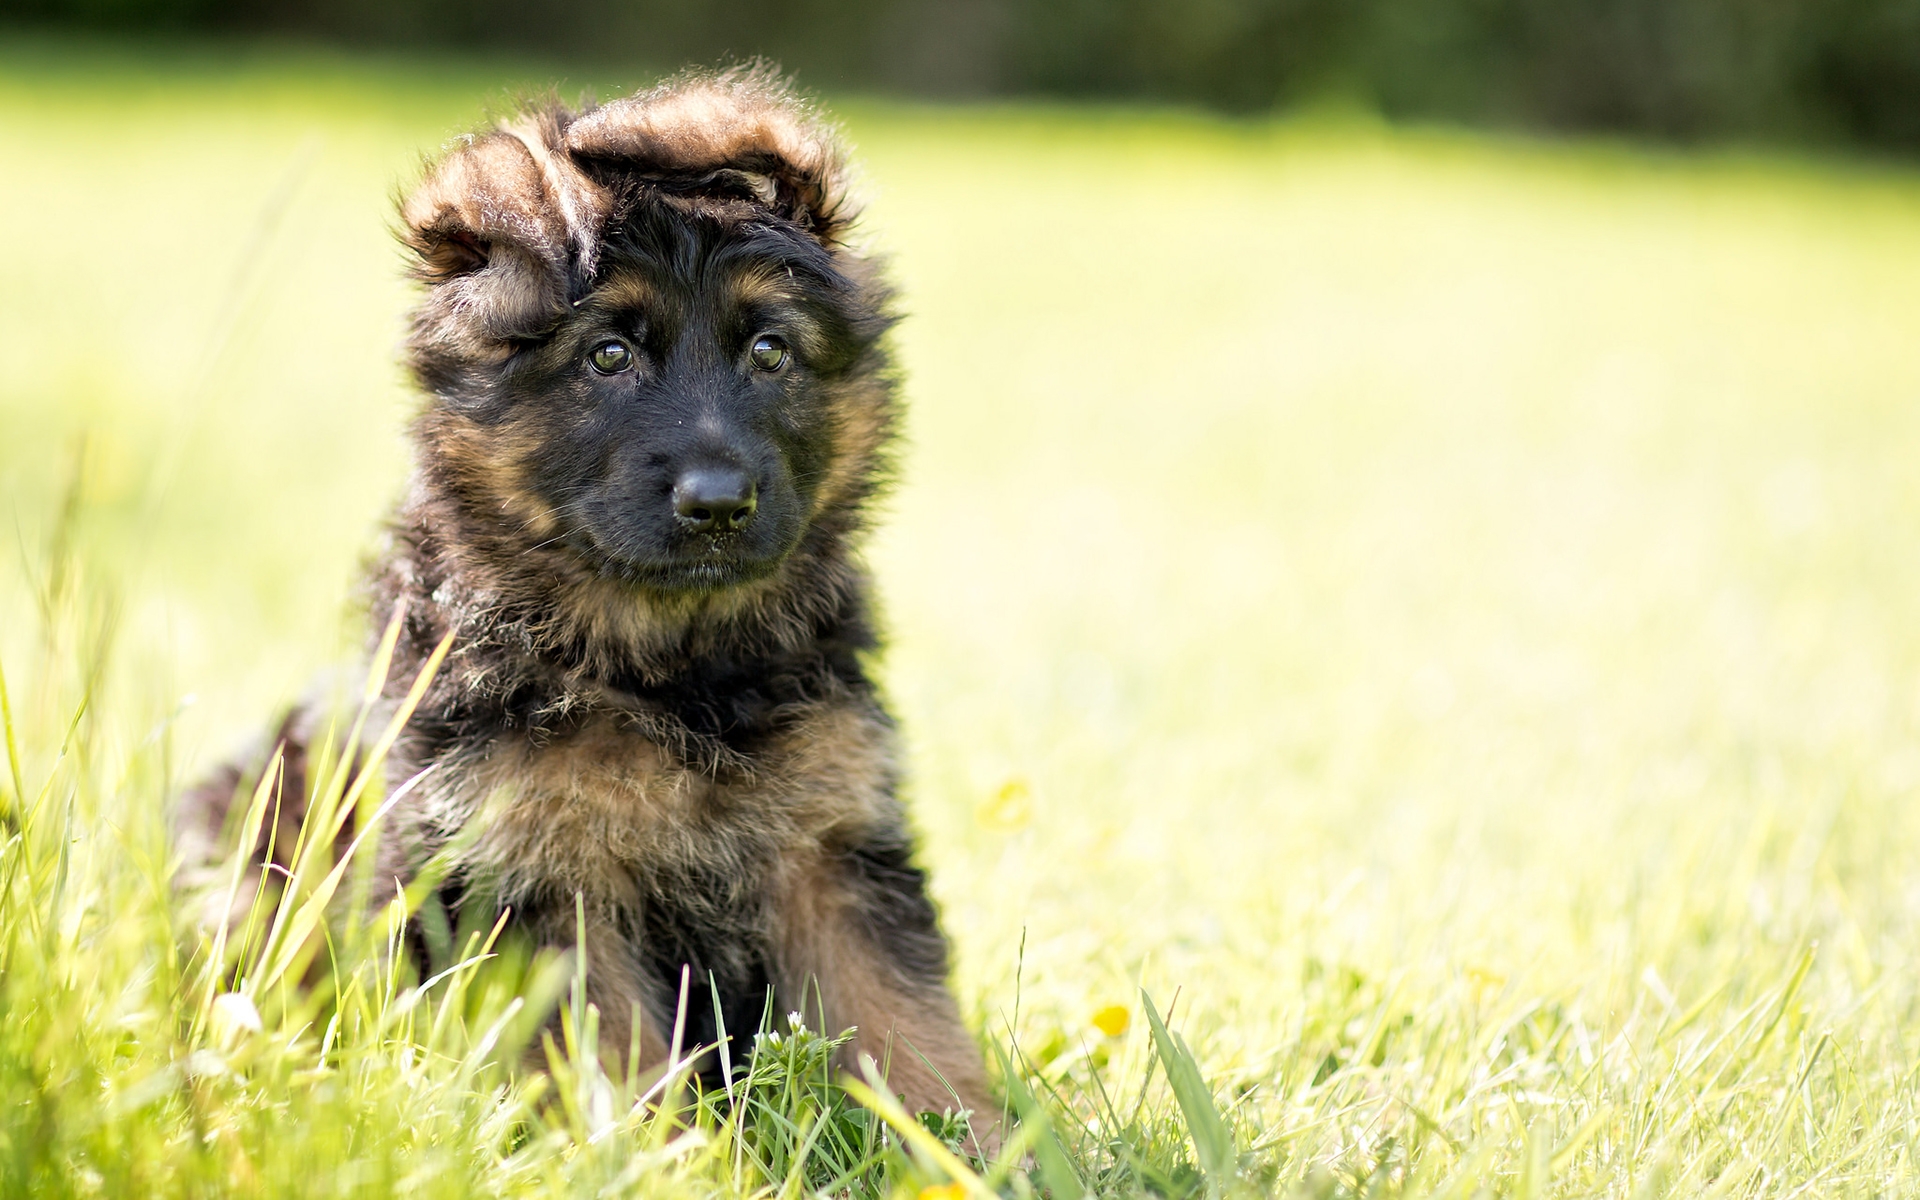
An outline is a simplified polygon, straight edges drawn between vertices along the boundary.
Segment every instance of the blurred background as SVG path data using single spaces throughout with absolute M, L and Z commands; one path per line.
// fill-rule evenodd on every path
M 1814 139 L 1893 149 L 1920 149 L 1920 0 L 711 0 L 147 0 L 8 0 L 5 17 L 13 22 L 121 34 L 186 33 L 321 39 L 340 46 L 510 51 L 623 70 L 769 54 L 818 87 L 935 97 L 1048 96 L 1192 103 L 1235 113 L 1259 113 L 1304 103 L 1354 104 L 1399 118 L 1443 119 L 1533 129 L 1602 130 L 1690 140 L 1720 138 Z
M 167 746 L 167 785 L 123 797 L 143 814 L 363 641 L 354 582 L 408 470 L 403 425 L 418 401 L 394 362 L 410 292 L 391 232 L 393 202 L 436 148 L 529 90 L 611 95 L 687 63 L 772 54 L 841 119 L 865 172 L 866 228 L 902 287 L 908 445 L 871 552 L 891 636 L 883 673 L 910 749 L 911 797 L 975 1022 L 993 1028 L 1018 997 L 1025 1046 L 1063 1078 L 1106 1060 L 1090 1014 L 1151 987 L 1182 995 L 1206 1064 L 1290 1165 L 1371 1160 L 1381 1144 L 1475 1146 L 1612 1113 L 1582 1194 L 1628 1194 L 1634 1169 L 1671 1152 L 1690 1172 L 1673 1194 L 1708 1191 L 1715 1146 L 1738 1145 L 1784 1174 L 1882 1193 L 1910 1161 L 1920 969 L 1920 312 L 1920 0 L 860 0 L 692 5 L 532 0 L 6 0 L 0 51 L 0 661 L 11 680 L 29 778 L 60 754 L 79 687 L 102 747 Z M 1799 1091 L 1726 1081 L 1799 1078 Z M 1789 1013 L 1759 1032 L 1740 1013 Z

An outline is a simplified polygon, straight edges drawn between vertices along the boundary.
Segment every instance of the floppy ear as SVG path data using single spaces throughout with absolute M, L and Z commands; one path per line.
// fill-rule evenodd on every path
M 606 209 L 606 194 L 550 146 L 558 133 L 553 118 L 534 116 L 471 137 L 440 160 L 402 205 L 403 238 L 417 256 L 416 275 L 429 285 L 429 295 L 416 316 L 416 335 L 452 340 L 469 352 L 547 331 L 567 312 L 575 282 L 591 274 L 599 224 Z
M 581 116 L 566 129 L 564 148 L 593 174 L 618 176 L 674 190 L 748 199 L 801 226 L 829 248 L 840 246 L 857 212 L 849 200 L 844 154 L 832 129 L 815 117 L 772 70 L 759 67 L 672 80 L 651 91 L 609 103 Z

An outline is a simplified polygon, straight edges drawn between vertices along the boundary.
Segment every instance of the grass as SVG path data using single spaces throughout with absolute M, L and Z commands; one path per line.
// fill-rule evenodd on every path
M 913 806 L 958 957 L 956 985 L 1031 1132 L 1031 1169 L 990 1175 L 993 1189 L 1336 1196 L 1905 1195 L 1920 1177 L 1920 804 L 1920 176 L 1903 168 L 1533 143 L 1317 119 L 1242 126 L 1153 111 L 919 108 L 854 100 L 838 106 L 869 167 L 873 236 L 890 250 L 912 314 L 898 338 L 914 404 L 903 480 L 872 552 L 892 630 L 885 677 L 909 740 Z M 531 1028 L 480 964 L 420 996 L 380 972 L 378 920 L 335 946 L 344 967 L 318 992 L 263 987 L 243 1009 L 166 896 L 165 798 L 361 639 L 346 598 L 403 472 L 406 392 L 391 361 L 405 302 L 386 213 L 421 151 L 475 120 L 512 70 L 215 48 L 186 59 L 18 39 L 1 45 L 0 469 L 15 526 L 0 569 L 0 657 L 10 697 L 0 902 L 0 1190 L 12 1195 L 707 1194 L 947 1188 L 941 1134 L 893 1127 L 818 1074 L 818 1033 L 756 1058 L 754 1105 L 648 1104 L 575 1053 L 593 1031 L 561 973 L 525 963 L 527 990 L 567 1010 L 551 1076 L 510 1077 L 494 1061 Z

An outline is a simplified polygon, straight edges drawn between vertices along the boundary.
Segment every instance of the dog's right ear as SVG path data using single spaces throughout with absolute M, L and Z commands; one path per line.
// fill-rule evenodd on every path
M 598 227 L 607 202 L 602 190 L 552 148 L 559 135 L 551 118 L 529 117 L 465 139 L 431 167 L 423 181 L 402 203 L 403 239 L 416 256 L 415 274 L 430 290 L 416 317 L 415 334 L 470 353 L 503 352 L 507 342 L 546 333 L 566 314 L 577 280 L 591 276 Z

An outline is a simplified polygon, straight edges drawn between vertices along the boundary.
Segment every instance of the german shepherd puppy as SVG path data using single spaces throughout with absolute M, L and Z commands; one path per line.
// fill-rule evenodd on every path
M 858 1028 L 842 1065 L 872 1055 L 911 1108 L 988 1110 L 982 1063 L 946 985 L 947 952 L 896 794 L 899 759 L 893 727 L 862 662 L 875 648 L 866 578 L 854 553 L 867 503 L 884 477 L 898 403 L 884 336 L 893 321 L 889 288 L 849 237 L 856 214 L 842 150 L 831 130 L 764 69 L 693 76 L 583 112 L 549 103 L 454 143 L 402 205 L 403 237 L 424 288 L 405 346 L 427 404 L 413 425 L 417 465 L 372 582 L 374 627 L 404 613 L 388 692 L 397 701 L 446 634 L 453 648 L 388 761 L 393 785 L 433 768 L 391 813 L 379 843 L 380 876 L 405 880 L 452 846 L 455 860 L 436 897 L 449 913 L 490 923 L 499 912 L 540 946 L 574 947 L 577 903 L 584 912 L 588 997 L 602 1013 L 603 1044 L 664 1062 L 684 967 L 691 972 L 689 1037 L 715 1038 L 711 987 L 732 1036 L 754 1031 L 769 1000 L 830 1032 Z M 246 770 L 237 764 L 189 796 L 180 821 L 189 854 L 216 841 Z M 283 725 L 286 804 L 304 795 L 303 713 Z

